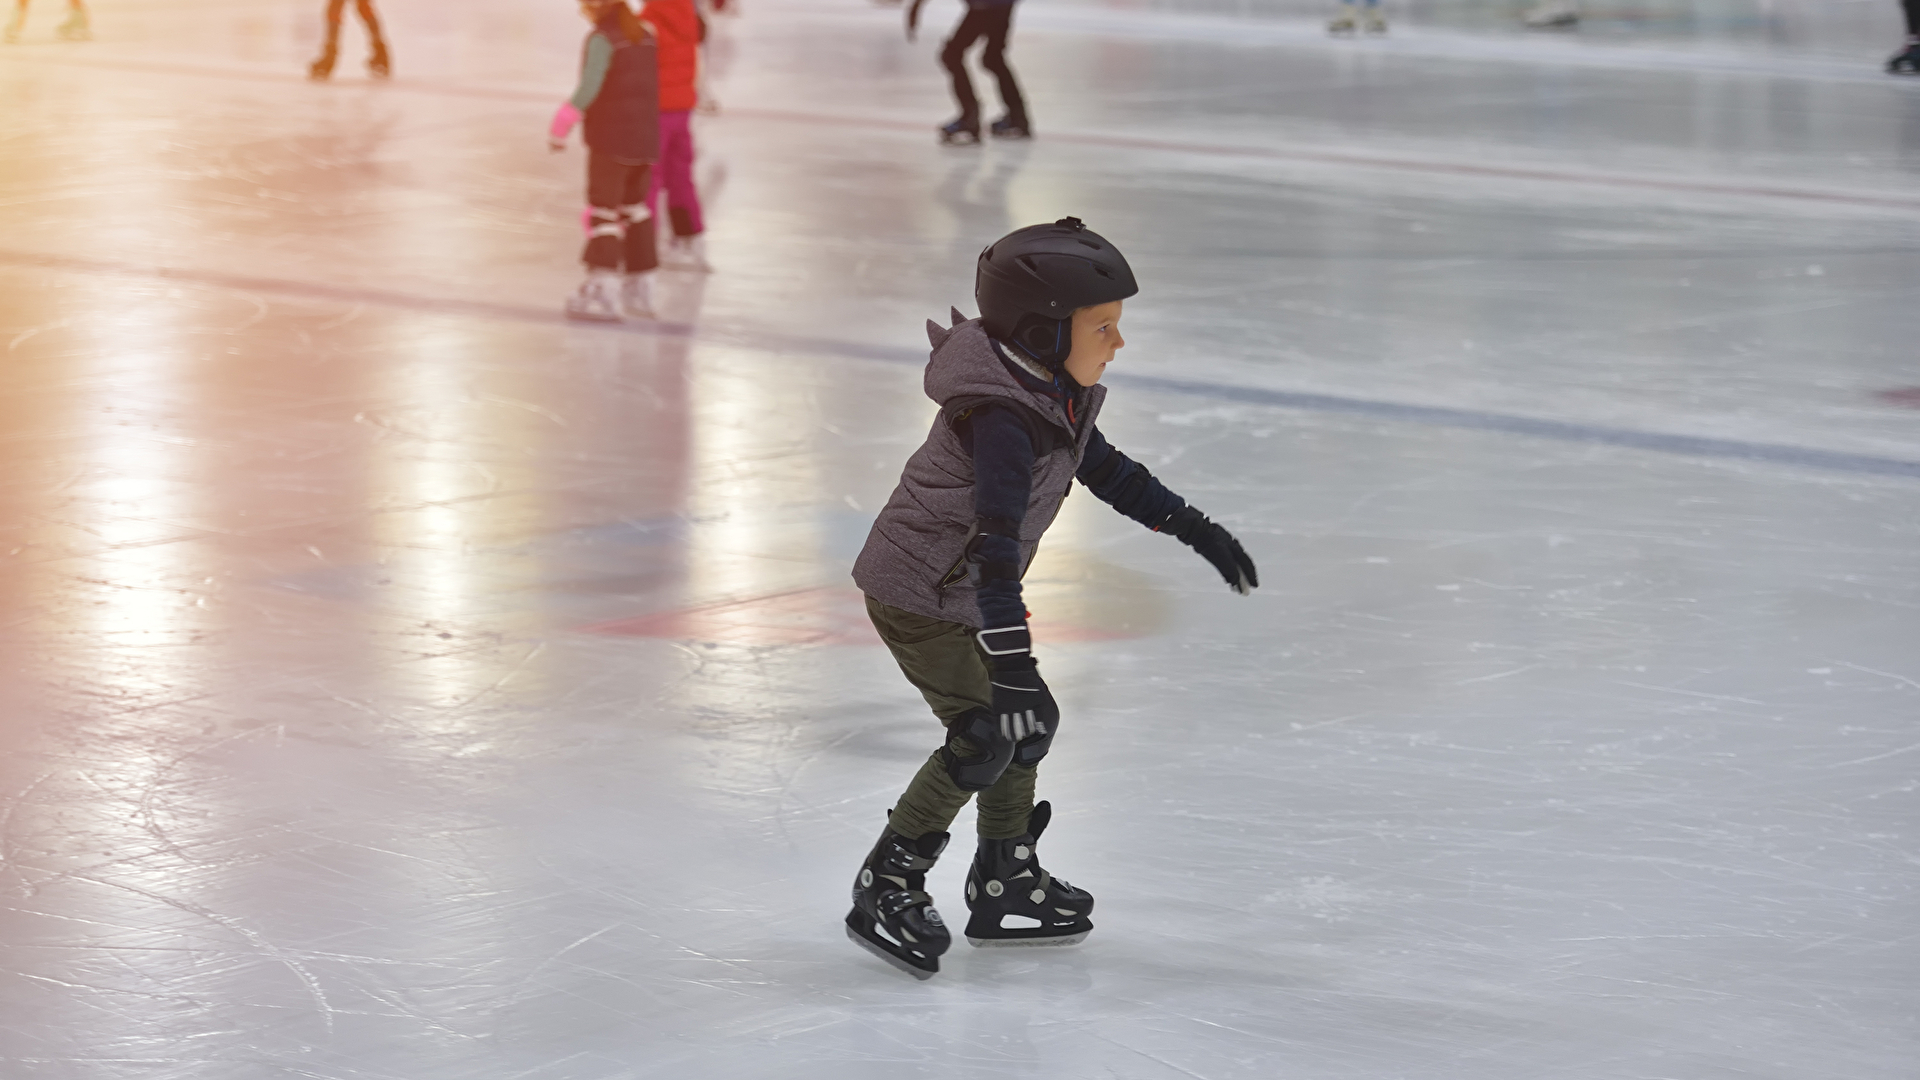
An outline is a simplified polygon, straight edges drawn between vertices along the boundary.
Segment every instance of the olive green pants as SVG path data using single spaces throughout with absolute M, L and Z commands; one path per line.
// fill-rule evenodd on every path
M 986 660 L 978 648 L 972 628 L 962 624 L 929 618 L 883 604 L 870 596 L 866 598 L 867 613 L 907 679 L 920 691 L 936 716 L 947 727 L 975 708 L 992 709 L 992 693 Z M 892 811 L 889 824 L 895 832 L 909 839 L 948 829 L 956 815 L 975 793 L 959 787 L 950 776 L 938 750 L 921 767 Z M 1011 839 L 1025 834 L 1034 802 L 1037 767 L 1009 766 L 992 788 L 978 793 L 977 828 L 981 838 Z M 947 742 L 957 756 L 969 757 L 980 751 L 966 740 L 950 735 Z

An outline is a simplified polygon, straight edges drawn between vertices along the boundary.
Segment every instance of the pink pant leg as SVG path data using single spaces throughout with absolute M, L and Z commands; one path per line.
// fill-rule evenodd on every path
M 659 167 L 656 171 L 647 199 L 649 209 L 654 208 L 660 187 L 665 185 L 670 214 L 676 235 L 696 235 L 704 231 L 703 215 L 693 177 L 694 148 L 690 126 L 691 110 L 662 111 L 660 115 L 661 145 Z

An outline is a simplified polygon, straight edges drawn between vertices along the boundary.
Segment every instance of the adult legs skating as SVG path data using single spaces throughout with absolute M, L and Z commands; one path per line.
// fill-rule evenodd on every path
M 1051 805 L 1043 800 L 1034 807 L 1023 835 L 1005 840 L 982 837 L 967 879 L 966 896 L 971 915 L 966 931 L 969 943 L 977 947 L 1020 946 L 1062 946 L 1080 943 L 1094 927 L 1089 917 L 1094 904 L 1093 896 L 1046 872 L 1037 861 L 1037 843 L 1050 820 Z M 1016 926 L 1005 925 L 1009 917 L 1022 921 Z
M 81 0 L 69 0 L 68 16 L 56 29 L 56 35 L 64 40 L 75 41 L 89 40 L 91 36 L 88 13 Z M 17 43 L 24 27 L 30 0 L 17 0 L 0 37 L 7 43 Z
M 326 35 L 321 53 L 309 66 L 310 79 L 324 80 L 330 77 L 336 62 L 346 0 L 329 0 L 325 11 Z M 371 0 L 354 0 L 355 8 L 370 38 L 369 71 L 377 77 L 384 78 L 391 74 L 391 61 L 378 17 Z
M 1920 0 L 1903 0 L 1907 37 L 1902 50 L 1889 60 L 1887 67 L 1889 73 L 1907 75 L 1920 75 Z
M 588 238 L 581 257 L 587 268 L 587 278 L 566 303 L 568 317 L 591 321 L 618 321 L 625 317 L 652 317 L 651 273 L 657 266 L 656 238 L 646 200 L 652 168 L 650 164 L 628 162 L 606 155 L 591 152 L 588 167 Z
M 941 129 L 944 142 L 978 142 L 980 129 L 979 104 L 965 62 L 965 53 L 983 37 L 986 41 L 981 64 L 996 77 L 1005 115 L 993 125 L 994 134 L 1006 137 L 1030 137 L 1031 131 L 1023 95 L 1005 55 L 1013 8 L 1011 3 L 1003 5 L 971 7 L 943 47 L 940 60 L 949 73 L 960 116 Z
M 1329 32 L 1337 35 L 1350 34 L 1363 27 L 1369 34 L 1383 34 L 1387 32 L 1387 24 L 1379 9 L 1379 0 L 1341 0 L 1340 10 L 1328 25 Z

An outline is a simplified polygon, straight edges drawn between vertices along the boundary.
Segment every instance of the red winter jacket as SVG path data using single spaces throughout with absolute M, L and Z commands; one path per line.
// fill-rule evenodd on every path
M 697 103 L 696 79 L 698 60 L 698 47 L 704 32 L 704 27 L 692 0 L 647 0 L 640 12 L 640 18 L 653 26 L 658 37 L 659 107 L 662 112 L 694 109 Z

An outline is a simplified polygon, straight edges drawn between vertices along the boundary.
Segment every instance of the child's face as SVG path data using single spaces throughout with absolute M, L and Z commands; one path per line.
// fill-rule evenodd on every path
M 1099 382 L 1106 366 L 1125 343 L 1117 326 L 1122 312 L 1122 300 L 1076 310 L 1071 318 L 1071 352 L 1063 367 L 1080 386 L 1090 386 Z

